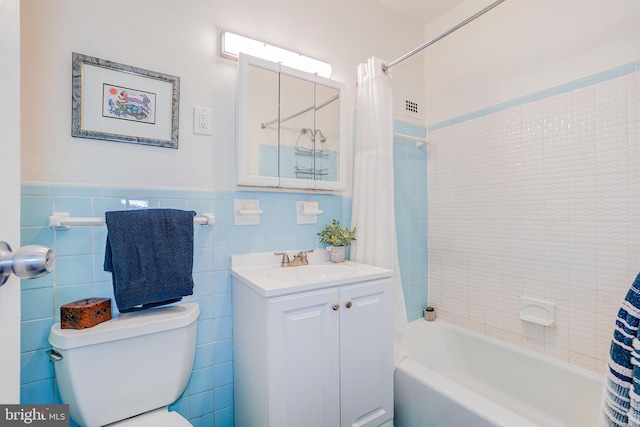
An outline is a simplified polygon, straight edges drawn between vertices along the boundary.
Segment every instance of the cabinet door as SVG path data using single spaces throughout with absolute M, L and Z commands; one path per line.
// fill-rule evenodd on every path
M 279 145 L 279 174 L 281 186 L 291 188 L 304 188 L 311 189 L 315 188 L 314 152 L 315 128 L 314 91 L 315 85 L 313 81 L 302 78 L 297 75 L 291 75 L 281 71 L 280 78 L 280 111 L 279 118 L 280 122 Z
M 345 189 L 346 167 L 347 134 L 342 116 L 346 110 L 345 102 L 341 94 L 344 84 L 268 61 L 240 53 L 238 71 L 238 90 L 237 169 L 239 185 L 260 186 L 306 189 L 341 190 Z
M 238 85 L 238 119 L 237 161 L 238 185 L 279 186 L 279 167 L 278 163 L 279 137 L 279 66 L 270 62 L 242 56 L 238 70 L 238 80 L 243 83 Z
M 342 400 L 341 427 L 356 426 L 379 426 L 393 417 L 393 336 L 390 299 L 390 280 L 382 280 L 377 282 L 354 285 L 343 287 L 340 294 L 341 304 L 340 348 L 341 354 L 341 394 Z
M 330 289 L 270 299 L 268 310 L 269 397 L 270 401 L 269 425 L 273 427 L 334 427 L 340 425 L 339 322 L 339 310 L 334 310 L 333 305 L 339 302 L 338 289 Z
M 315 89 L 316 95 L 315 128 L 314 149 L 315 153 L 314 160 L 314 166 L 316 189 L 340 189 L 344 180 L 343 174 L 345 169 L 344 162 L 345 155 L 341 137 L 342 126 L 340 114 L 341 106 L 340 89 L 334 85 L 327 85 L 316 82 Z

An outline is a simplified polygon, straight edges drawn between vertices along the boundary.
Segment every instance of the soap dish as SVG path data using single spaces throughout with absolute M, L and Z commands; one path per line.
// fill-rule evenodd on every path
M 527 322 L 547 327 L 551 327 L 555 326 L 556 318 L 556 304 L 551 302 L 541 300 L 527 297 L 521 297 L 521 304 L 520 319 Z

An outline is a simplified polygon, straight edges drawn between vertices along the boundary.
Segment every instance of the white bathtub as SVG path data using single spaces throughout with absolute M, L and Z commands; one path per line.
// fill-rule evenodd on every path
M 443 321 L 427 322 L 421 319 L 409 324 L 409 355 L 400 363 L 395 375 L 395 427 L 479 427 L 492 426 L 515 427 L 596 427 L 601 401 L 602 377 L 594 373 L 463 329 Z

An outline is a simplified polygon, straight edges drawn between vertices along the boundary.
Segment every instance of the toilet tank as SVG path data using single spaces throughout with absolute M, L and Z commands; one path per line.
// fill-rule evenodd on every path
M 48 341 L 63 358 L 54 364 L 57 382 L 62 400 L 69 405 L 70 415 L 79 424 L 86 427 L 101 426 L 165 406 L 177 400 L 186 387 L 193 367 L 196 344 L 197 322 L 200 306 L 196 303 L 186 303 L 121 314 L 111 320 L 84 330 L 61 329 L 59 323 L 53 324 Z

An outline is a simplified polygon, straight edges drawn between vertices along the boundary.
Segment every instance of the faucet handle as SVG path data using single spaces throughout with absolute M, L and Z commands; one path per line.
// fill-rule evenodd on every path
M 281 265 L 283 267 L 290 264 L 290 262 L 288 254 L 285 252 L 278 253 L 276 252 L 275 251 L 274 255 L 279 256 L 281 255 L 282 256 Z
M 300 258 L 303 264 L 304 265 L 308 265 L 308 261 L 307 256 L 308 253 L 313 252 L 313 249 L 309 250 L 304 251 L 302 250 L 295 256 Z

